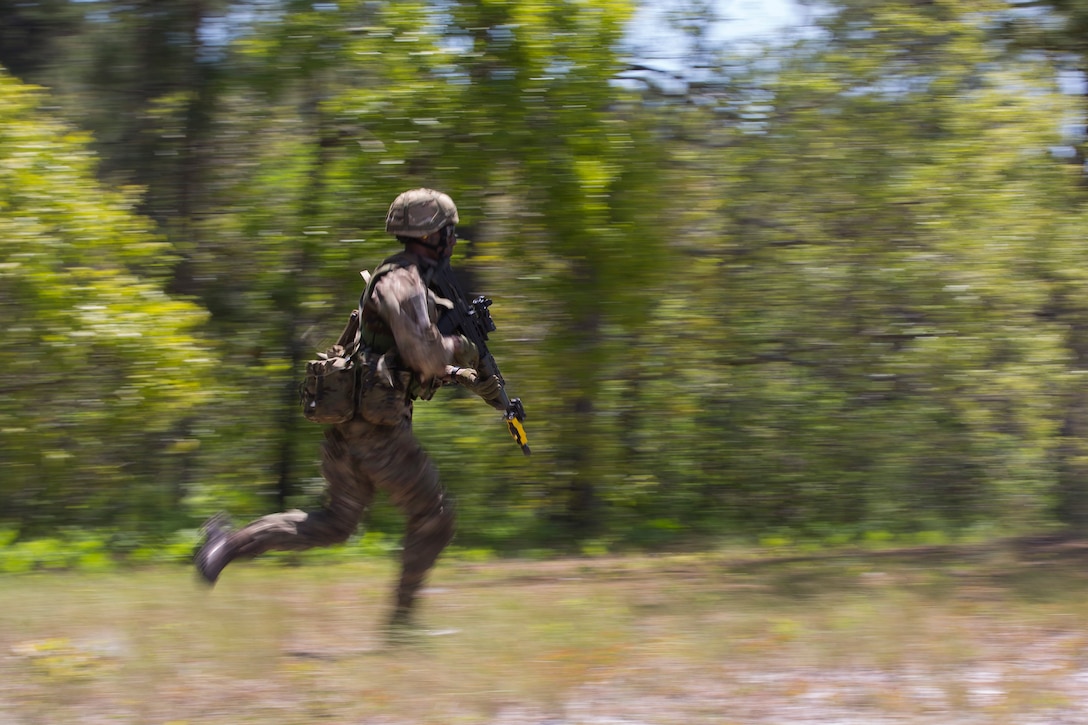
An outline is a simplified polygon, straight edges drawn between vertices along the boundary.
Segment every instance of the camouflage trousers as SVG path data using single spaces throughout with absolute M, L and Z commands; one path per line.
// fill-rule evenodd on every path
M 412 433 L 409 408 L 406 418 L 396 425 L 376 425 L 360 417 L 327 429 L 323 446 L 322 473 L 327 483 L 325 499 L 319 508 L 309 511 L 294 510 L 265 516 L 232 533 L 228 544 L 234 558 L 249 558 L 270 550 L 300 550 L 344 542 L 356 529 L 378 489 L 384 491 L 407 519 L 407 529 L 403 543 L 401 576 L 396 592 L 394 620 L 406 618 L 428 571 L 454 536 L 455 522 L 452 503 L 439 481 L 437 470 Z

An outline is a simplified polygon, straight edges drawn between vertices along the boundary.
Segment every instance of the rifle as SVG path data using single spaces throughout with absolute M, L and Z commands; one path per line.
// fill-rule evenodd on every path
M 520 398 L 509 399 L 505 389 L 505 383 L 497 364 L 486 343 L 489 333 L 495 331 L 496 327 L 489 310 L 493 300 L 481 295 L 469 300 L 456 279 L 448 260 L 443 260 L 437 267 L 431 280 L 431 286 L 439 294 L 453 303 L 453 308 L 441 316 L 438 326 L 443 335 L 462 334 L 476 346 L 479 354 L 478 374 L 483 378 L 495 376 L 500 382 L 499 398 L 492 405 L 502 411 L 510 433 L 525 455 L 531 454 L 523 424 L 526 414 Z

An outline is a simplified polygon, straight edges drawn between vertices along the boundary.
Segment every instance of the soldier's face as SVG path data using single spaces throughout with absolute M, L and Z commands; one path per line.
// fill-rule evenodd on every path
M 447 259 L 451 257 L 457 242 L 457 239 L 455 231 L 451 230 L 447 238 L 447 244 L 443 253 L 443 258 Z

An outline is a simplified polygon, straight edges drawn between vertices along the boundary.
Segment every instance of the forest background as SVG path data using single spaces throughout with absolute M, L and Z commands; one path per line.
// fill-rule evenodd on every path
M 240 519 L 317 500 L 320 428 L 301 418 L 296 391 L 306 360 L 335 339 L 362 289 L 359 273 L 398 248 L 382 228 L 389 203 L 398 192 L 421 185 L 443 189 L 457 201 L 462 221 L 456 265 L 495 302 L 493 347 L 512 393 L 525 401 L 532 457 L 524 458 L 492 410 L 456 389 L 416 409 L 416 428 L 459 502 L 459 547 L 492 552 L 605 551 L 713 544 L 736 536 L 772 543 L 937 540 L 1088 527 L 1088 192 L 1084 164 L 1088 3 L 1083 0 L 831 0 L 797 6 L 802 22 L 762 44 L 719 33 L 721 3 L 693 0 L 652 4 L 674 39 L 665 47 L 639 47 L 631 28 L 640 3 L 620 0 L 478 0 L 297 2 L 293 0 L 43 0 L 0 3 L 0 535 L 1 570 L 186 557 L 205 517 L 224 508 Z M 387 505 L 377 506 L 361 546 L 396 540 L 401 522 Z

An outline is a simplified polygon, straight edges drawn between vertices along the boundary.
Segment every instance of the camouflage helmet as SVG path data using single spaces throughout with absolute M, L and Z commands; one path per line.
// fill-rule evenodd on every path
M 398 237 L 422 238 L 430 235 L 449 225 L 454 225 L 459 221 L 456 207 L 451 198 L 444 193 L 429 188 L 419 188 L 402 193 L 392 203 L 389 209 L 386 222 L 386 230 Z

